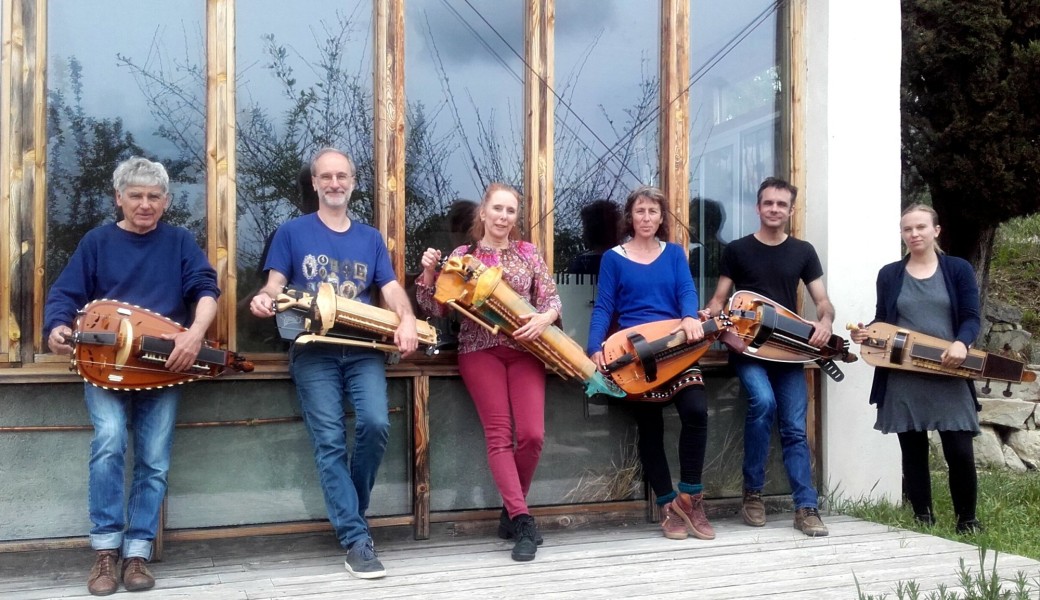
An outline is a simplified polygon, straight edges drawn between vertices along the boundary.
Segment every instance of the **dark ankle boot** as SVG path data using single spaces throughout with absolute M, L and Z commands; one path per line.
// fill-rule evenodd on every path
M 535 540 L 537 533 L 536 523 L 531 515 L 525 514 L 521 514 L 513 519 L 513 529 L 516 542 L 512 551 L 512 558 L 516 561 L 529 561 L 534 559 L 537 549 L 537 544 Z
M 504 507 L 500 514 L 498 529 L 497 534 L 501 539 L 509 540 L 514 538 L 514 528 L 513 521 L 509 516 L 507 511 Z M 536 529 L 535 543 L 539 546 L 543 544 L 543 538 L 540 532 Z

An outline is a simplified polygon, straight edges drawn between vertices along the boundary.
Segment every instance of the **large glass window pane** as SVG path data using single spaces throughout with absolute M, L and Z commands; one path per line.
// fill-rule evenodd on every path
M 238 332 L 238 350 L 277 350 L 283 346 L 272 319 L 259 322 L 248 313 L 248 302 L 261 284 L 262 261 L 267 241 L 281 222 L 317 209 L 312 194 L 300 188 L 300 170 L 308 166 L 313 153 L 327 146 L 344 150 L 356 164 L 357 187 L 350 201 L 351 217 L 361 222 L 372 222 L 373 139 L 372 134 L 372 3 L 359 0 L 330 6 L 328 2 L 311 0 L 289 3 L 278 0 L 246 0 L 237 4 L 236 21 L 237 170 Z M 309 186 L 309 178 L 304 174 L 303 185 Z
M 568 334 L 584 346 L 595 292 L 594 285 L 601 254 L 619 241 L 617 231 L 626 194 L 639 185 L 659 183 L 658 152 L 659 98 L 658 52 L 659 40 L 659 3 L 606 0 L 599 2 L 566 2 L 557 4 L 555 33 L 554 182 L 555 197 L 554 268 L 560 274 L 557 279 L 564 307 L 563 323 Z
M 522 181 L 523 130 L 524 29 L 522 0 L 476 0 L 464 3 L 430 2 L 407 2 L 405 8 L 407 42 L 405 47 L 407 112 L 406 179 L 407 246 L 406 263 L 408 272 L 416 273 L 423 250 L 433 246 L 447 252 L 466 241 L 467 218 L 448 218 L 452 203 L 460 201 L 459 216 L 469 217 L 465 201 L 478 201 L 489 182 L 504 182 L 520 189 Z
M 758 185 L 768 176 L 781 175 L 781 65 L 779 53 L 777 4 L 771 0 L 752 0 L 736 3 L 719 0 L 693 0 L 691 7 L 690 140 L 690 181 L 691 267 L 702 297 L 709 297 L 717 282 L 721 251 L 727 242 L 755 231 L 759 223 L 755 208 Z
M 112 174 L 119 161 L 138 154 L 163 163 L 171 176 L 171 202 L 163 218 L 168 223 L 188 227 L 203 245 L 205 230 L 204 98 L 205 82 L 204 57 L 204 2 L 159 3 L 134 0 L 52 0 L 48 3 L 47 233 L 46 287 L 54 281 L 85 232 L 117 217 L 112 188 Z

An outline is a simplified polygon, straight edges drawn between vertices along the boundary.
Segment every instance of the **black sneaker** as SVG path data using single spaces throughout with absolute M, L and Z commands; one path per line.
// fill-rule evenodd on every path
M 498 537 L 505 540 L 509 540 L 514 538 L 514 527 L 512 519 L 510 519 L 507 510 L 503 507 L 500 517 L 498 529 Z M 536 529 L 535 541 L 538 546 L 543 545 L 543 538 L 540 532 Z
M 345 567 L 348 572 L 355 577 L 363 579 L 372 579 L 381 578 L 386 575 L 385 569 L 377 557 L 371 540 L 364 540 L 355 543 L 348 551 L 345 560 Z
M 529 561 L 534 559 L 537 549 L 537 545 L 535 539 L 537 532 L 535 521 L 529 514 L 521 514 L 513 519 L 513 525 L 514 535 L 516 542 L 512 551 L 512 558 L 516 561 Z

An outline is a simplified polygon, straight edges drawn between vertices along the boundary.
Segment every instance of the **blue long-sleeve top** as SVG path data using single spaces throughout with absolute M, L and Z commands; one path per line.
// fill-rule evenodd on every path
M 656 321 L 688 317 L 697 318 L 699 299 L 690 271 L 686 252 L 676 244 L 666 243 L 662 252 L 654 261 L 646 265 L 635 262 L 622 255 L 617 247 L 603 254 L 600 267 L 596 300 L 591 318 L 589 336 L 586 350 L 590 355 L 600 350 L 612 323 L 616 323 L 621 329 Z
M 191 306 L 207 295 L 216 299 L 220 293 L 215 272 L 190 232 L 184 228 L 168 225 L 160 221 L 155 229 L 143 235 L 123 230 L 114 223 L 103 225 L 88 232 L 80 242 L 66 266 L 50 289 L 46 300 L 43 336 L 47 336 L 57 325 L 71 325 L 77 311 L 91 301 L 104 298 L 133 304 L 160 314 L 187 327 L 191 316 Z
M 977 338 L 981 328 L 979 292 L 973 269 L 968 262 L 961 258 L 938 254 L 939 264 L 950 301 L 950 317 L 956 341 L 962 341 L 969 349 Z M 897 303 L 906 272 L 907 257 L 886 265 L 879 270 L 876 285 L 877 301 L 874 322 L 897 324 L 898 316 Z M 880 406 L 886 394 L 889 369 L 876 368 L 869 402 Z M 976 401 L 976 407 L 980 409 L 972 380 L 966 380 L 972 396 Z

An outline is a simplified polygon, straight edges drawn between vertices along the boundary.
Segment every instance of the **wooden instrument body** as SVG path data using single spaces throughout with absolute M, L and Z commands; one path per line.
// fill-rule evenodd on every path
M 812 324 L 792 311 L 761 295 L 746 291 L 737 291 L 730 299 L 726 314 L 733 324 L 735 333 L 743 339 L 747 347 L 743 353 L 762 359 L 780 362 L 802 363 L 813 362 L 821 359 L 853 362 L 857 359 L 856 355 L 849 352 L 849 342 L 840 336 L 834 334 L 822 348 L 816 348 L 808 343 L 814 329 Z
M 946 368 L 941 363 L 941 355 L 952 342 L 882 322 L 876 322 L 865 327 L 869 337 L 861 345 L 860 354 L 867 363 L 876 367 L 935 374 L 974 379 L 995 380 L 1016 383 L 1036 381 L 1036 374 L 1025 369 L 1025 362 L 976 349 L 969 349 L 967 357 L 958 368 Z
M 305 328 L 317 335 L 307 336 L 307 341 L 312 341 L 371 347 L 387 352 L 397 352 L 397 347 L 394 343 L 394 335 L 401 320 L 395 312 L 337 295 L 333 285 L 327 282 L 319 284 L 317 293 L 312 295 L 304 291 L 287 288 L 276 300 L 276 311 L 294 310 L 306 314 Z M 437 330 L 425 321 L 417 320 L 416 327 L 420 345 L 426 346 L 431 352 L 437 347 L 438 339 Z
M 707 351 L 713 343 L 728 327 L 728 321 L 719 317 L 703 322 L 705 337 L 697 342 L 687 342 L 684 332 L 670 333 L 681 324 L 681 319 L 662 320 L 631 327 L 612 334 L 603 344 L 602 349 L 609 377 L 633 399 L 656 401 L 668 400 L 680 387 L 674 387 L 666 393 L 652 394 L 694 365 Z
M 510 337 L 525 323 L 518 316 L 537 312 L 536 308 L 503 281 L 501 267 L 487 267 L 471 254 L 460 257 L 451 257 L 444 264 L 436 283 L 434 299 L 456 310 L 494 333 L 502 332 Z M 602 393 L 621 398 L 626 394 L 606 379 L 580 346 L 557 326 L 550 324 L 536 340 L 528 341 L 515 340 L 541 360 L 549 369 L 563 377 L 581 380 L 585 385 L 586 394 Z
M 73 346 L 72 367 L 88 382 L 99 387 L 116 390 L 139 390 L 161 388 L 205 378 L 216 377 L 229 367 L 241 371 L 252 371 L 253 365 L 233 352 L 222 350 L 205 341 L 192 367 L 186 372 L 171 372 L 164 365 L 174 348 L 174 341 L 162 339 L 161 335 L 186 331 L 183 326 L 165 317 L 134 305 L 118 301 L 103 299 L 88 303 L 78 314 L 73 326 Z

